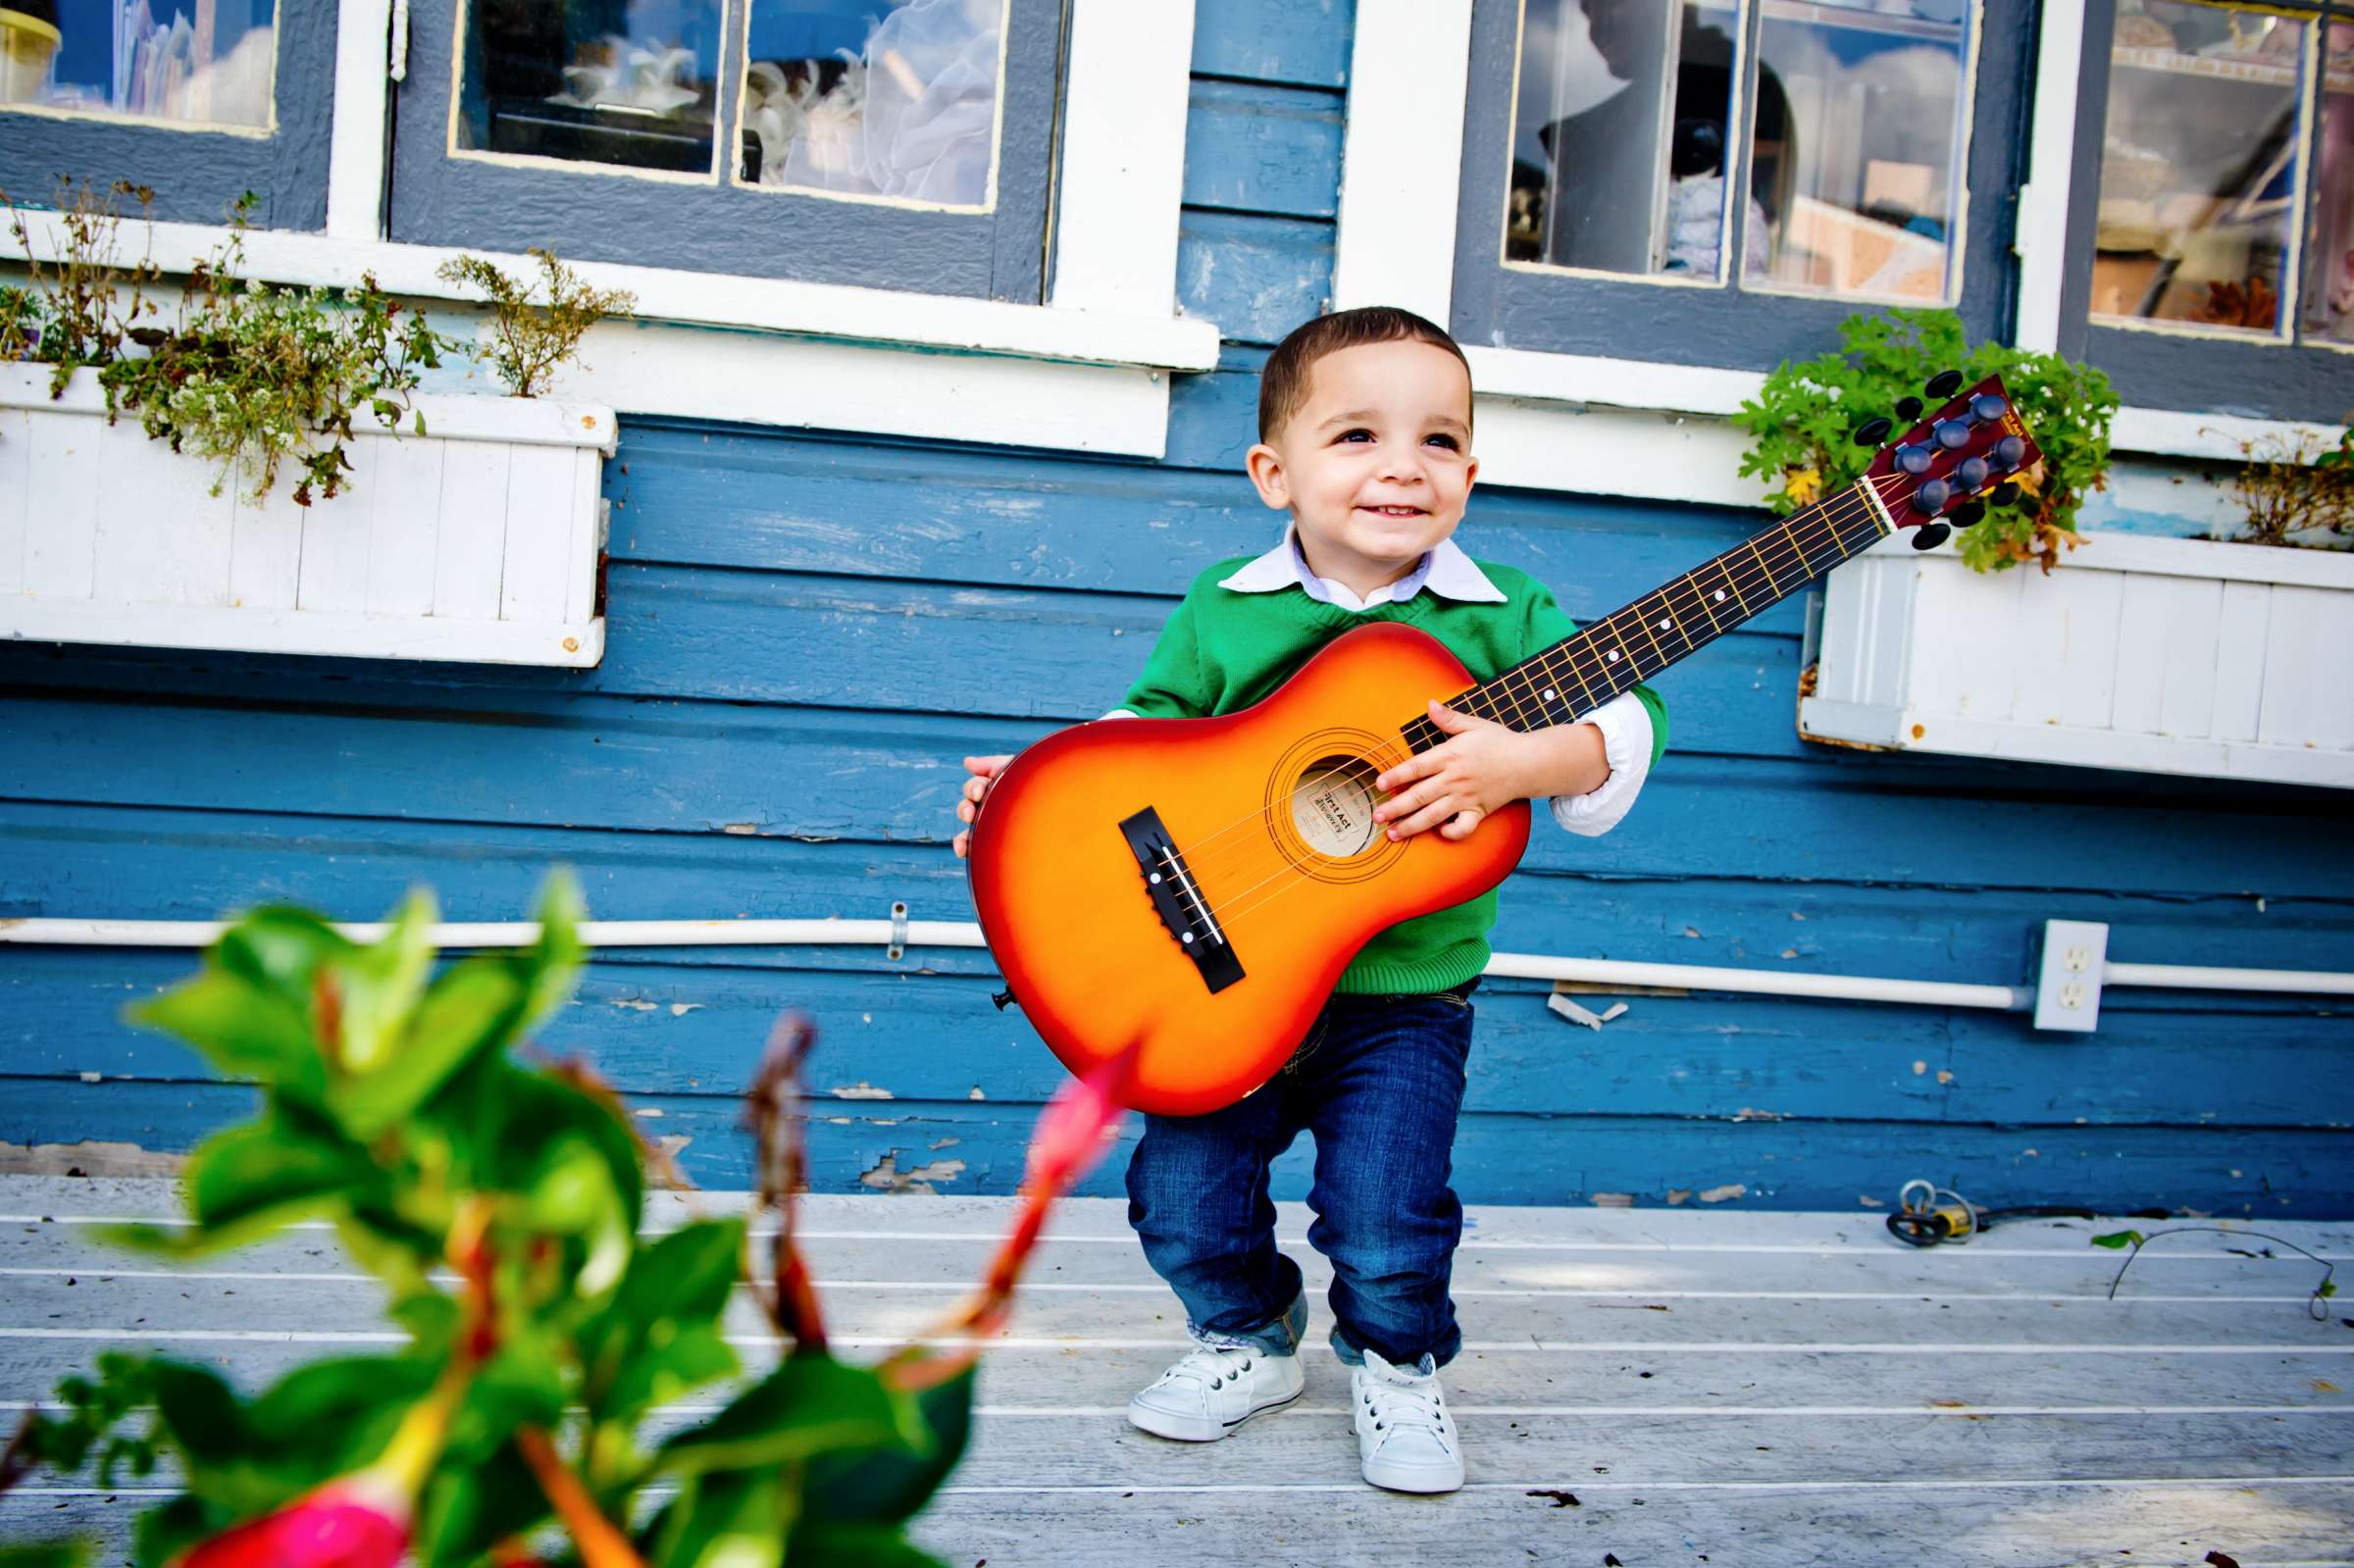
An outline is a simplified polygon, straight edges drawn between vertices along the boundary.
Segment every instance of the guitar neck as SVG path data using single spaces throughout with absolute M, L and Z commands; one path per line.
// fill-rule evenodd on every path
M 1868 478 L 1827 499 L 1811 504 L 1501 674 L 1447 700 L 1447 705 L 1525 732 L 1575 721 L 1749 620 L 1893 531 Z M 1411 750 L 1419 752 L 1442 742 L 1446 735 L 1423 715 L 1402 726 Z

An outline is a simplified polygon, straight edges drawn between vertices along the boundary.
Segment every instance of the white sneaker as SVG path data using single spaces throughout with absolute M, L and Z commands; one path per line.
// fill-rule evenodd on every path
M 1305 1375 L 1297 1354 L 1273 1355 L 1258 1346 L 1197 1339 L 1196 1347 L 1166 1369 L 1156 1382 L 1132 1396 L 1127 1417 L 1136 1428 L 1177 1441 L 1205 1442 L 1223 1438 L 1254 1414 L 1292 1404 L 1304 1391 Z
M 1455 1425 L 1447 1413 L 1437 1375 L 1398 1368 L 1369 1349 L 1363 1351 L 1363 1365 L 1352 1368 L 1352 1403 L 1363 1479 L 1374 1486 L 1408 1492 L 1443 1492 L 1460 1489 L 1464 1480 L 1464 1466 Z

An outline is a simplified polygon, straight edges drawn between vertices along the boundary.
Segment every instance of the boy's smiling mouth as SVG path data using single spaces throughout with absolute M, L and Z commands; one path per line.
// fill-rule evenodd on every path
M 1428 515 L 1427 509 L 1417 507 L 1399 505 L 1361 505 L 1356 510 L 1373 513 L 1374 515 L 1392 517 L 1415 517 Z

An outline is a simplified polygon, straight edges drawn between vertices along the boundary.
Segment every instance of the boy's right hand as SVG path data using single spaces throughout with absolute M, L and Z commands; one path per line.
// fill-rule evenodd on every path
M 962 764 L 973 777 L 965 782 L 957 810 L 958 819 L 968 824 L 976 820 L 982 802 L 995 783 L 998 776 L 1012 759 L 1011 753 L 987 756 L 966 756 Z M 958 832 L 951 839 L 951 848 L 958 858 L 968 857 L 971 835 L 967 830 Z

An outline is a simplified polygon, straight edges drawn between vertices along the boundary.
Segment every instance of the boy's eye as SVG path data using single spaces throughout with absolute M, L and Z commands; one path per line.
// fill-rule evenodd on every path
M 1361 429 L 1356 429 L 1345 431 L 1337 439 L 1341 441 L 1367 440 L 1373 439 L 1372 431 Z
M 1441 433 L 1432 435 L 1426 438 L 1450 450 L 1458 449 L 1459 443 L 1452 435 Z

